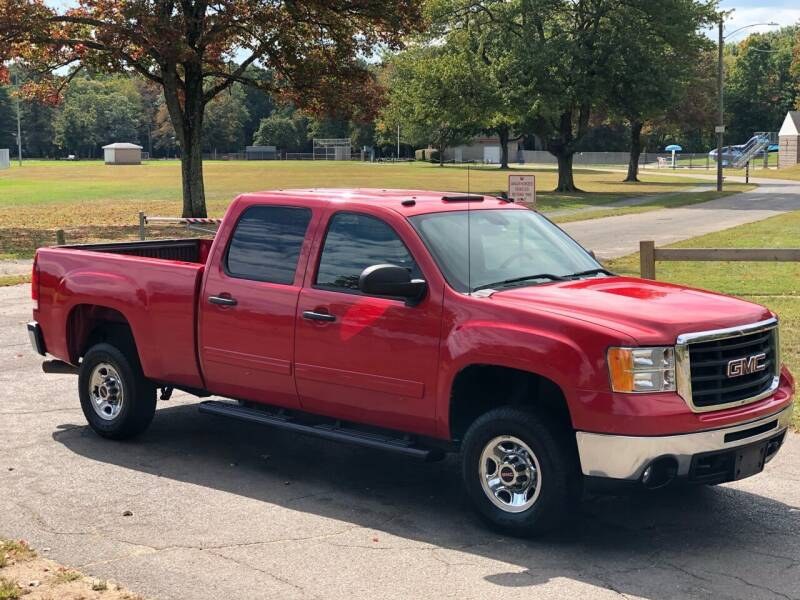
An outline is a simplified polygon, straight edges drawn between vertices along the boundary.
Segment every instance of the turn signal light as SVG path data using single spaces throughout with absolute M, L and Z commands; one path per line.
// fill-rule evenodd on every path
M 638 393 L 675 391 L 675 359 L 673 347 L 655 347 L 633 348 L 613 347 L 608 350 L 608 365 L 611 385 L 613 392 Z

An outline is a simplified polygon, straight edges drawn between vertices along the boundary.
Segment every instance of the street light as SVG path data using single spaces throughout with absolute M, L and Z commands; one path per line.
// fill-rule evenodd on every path
M 724 34 L 724 23 L 725 15 L 722 15 L 718 25 L 719 30 L 718 53 L 718 74 L 717 78 L 718 96 L 718 125 L 714 128 L 717 135 L 717 183 L 716 187 L 717 191 L 723 191 L 723 175 L 722 152 L 724 129 L 724 113 L 723 92 L 724 74 L 723 51 L 725 39 L 745 29 L 758 26 L 778 26 L 778 23 L 773 22 L 765 23 L 755 23 L 741 27 L 731 32 L 726 37 Z

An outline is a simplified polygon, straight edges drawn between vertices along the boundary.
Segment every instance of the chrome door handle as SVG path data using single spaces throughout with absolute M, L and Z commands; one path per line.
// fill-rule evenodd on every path
M 237 301 L 234 298 L 222 296 L 212 296 L 214 295 L 208 297 L 208 302 L 212 304 L 223 306 L 233 306 L 237 305 Z
M 324 313 L 312 311 L 303 311 L 302 315 L 304 319 L 318 321 L 328 322 L 332 322 L 336 320 L 336 316 L 329 313 Z

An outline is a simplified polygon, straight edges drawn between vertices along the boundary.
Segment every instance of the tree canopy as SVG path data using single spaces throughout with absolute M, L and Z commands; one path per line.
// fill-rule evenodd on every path
M 243 83 L 286 98 L 311 111 L 370 114 L 376 110 L 375 80 L 361 58 L 372 54 L 378 43 L 397 49 L 403 38 L 420 27 L 421 19 L 416 0 L 285 0 L 266 3 L 259 0 L 180 0 L 79 0 L 76 8 L 49 5 L 39 0 L 0 0 L 0 64 L 12 59 L 42 74 L 42 80 L 27 84 L 26 93 L 56 102 L 67 81 L 84 67 L 100 72 L 134 72 L 162 87 L 166 106 L 182 152 L 184 216 L 204 216 L 206 212 L 202 167 L 202 130 L 207 104 L 235 83 Z M 268 78 L 253 75 L 249 67 L 264 66 L 272 75 Z M 68 78 L 59 78 L 55 73 L 66 67 L 76 67 Z
M 419 46 L 391 58 L 387 65 L 387 87 L 389 91 L 387 105 L 382 114 L 380 127 L 386 137 L 392 137 L 397 126 L 401 127 L 405 141 L 417 146 L 428 144 L 437 149 L 439 160 L 443 164 L 445 148 L 465 142 L 480 131 L 487 112 L 488 90 L 482 67 L 471 56 L 450 47 L 431 47 Z

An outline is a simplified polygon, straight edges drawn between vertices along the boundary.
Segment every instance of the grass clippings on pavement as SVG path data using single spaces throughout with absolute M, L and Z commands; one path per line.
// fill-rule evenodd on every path
M 112 581 L 88 577 L 77 571 L 61 566 L 49 559 L 42 557 L 32 550 L 25 541 L 0 541 L 0 600 L 90 600 L 144 600 L 140 596 L 127 591 Z

